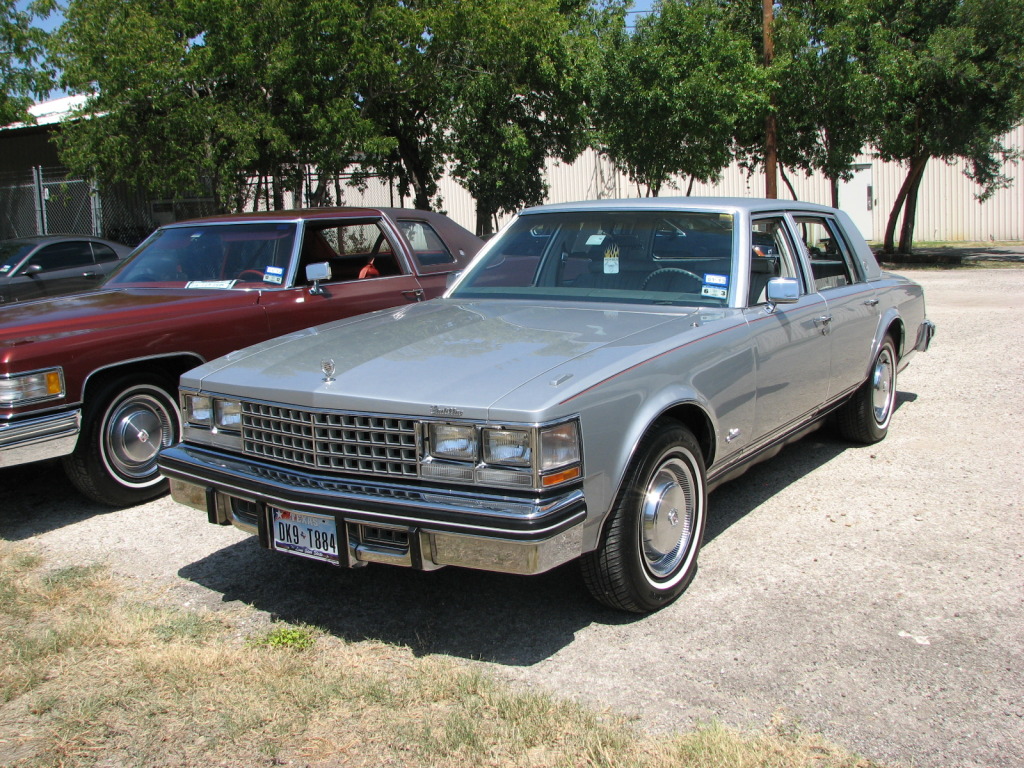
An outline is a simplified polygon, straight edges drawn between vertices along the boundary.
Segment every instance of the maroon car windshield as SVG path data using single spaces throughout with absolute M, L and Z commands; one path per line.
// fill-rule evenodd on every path
M 159 285 L 201 289 L 206 288 L 228 289 L 232 288 L 281 287 L 286 283 L 296 235 L 296 225 L 292 223 L 199 224 L 192 226 L 176 226 L 160 229 L 149 238 L 132 257 L 105 282 L 108 287 Z

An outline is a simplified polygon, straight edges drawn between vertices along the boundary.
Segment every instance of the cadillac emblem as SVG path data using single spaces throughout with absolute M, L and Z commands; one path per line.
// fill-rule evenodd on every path
M 336 371 L 336 366 L 333 359 L 325 359 L 321 361 L 321 369 L 324 375 L 323 381 L 328 383 L 335 381 L 334 374 Z

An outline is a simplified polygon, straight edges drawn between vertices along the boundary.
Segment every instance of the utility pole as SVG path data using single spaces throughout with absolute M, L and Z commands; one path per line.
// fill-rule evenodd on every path
M 769 110 L 765 120 L 765 197 L 774 199 L 778 197 L 777 166 L 777 131 L 773 97 L 769 106 Z M 773 19 L 773 0 L 762 0 L 762 16 L 764 65 L 766 69 L 771 66 L 774 56 L 774 46 L 772 33 Z

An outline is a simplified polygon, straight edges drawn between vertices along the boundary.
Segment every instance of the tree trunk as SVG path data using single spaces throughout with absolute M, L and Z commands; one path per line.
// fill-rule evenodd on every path
M 916 211 L 919 189 L 923 179 L 925 167 L 929 158 L 925 156 L 919 159 L 919 165 L 906 198 L 898 252 L 902 254 L 910 254 L 913 246 L 913 232 L 916 220 Z
M 476 230 L 475 234 L 479 237 L 483 237 L 493 234 L 493 224 L 495 217 L 496 211 L 490 210 L 488 205 L 480 200 L 477 200 L 476 211 Z
M 798 200 L 797 194 L 794 187 L 784 170 L 784 167 L 782 163 L 778 163 L 778 170 L 781 177 L 791 195 L 793 200 Z
M 831 204 L 833 208 L 839 208 L 839 179 L 835 177 L 829 179 L 831 198 Z
M 903 210 L 909 192 L 921 175 L 928 160 L 928 156 L 916 156 L 910 159 L 910 167 L 906 178 L 891 209 L 883 241 L 883 253 L 890 254 L 894 253 L 894 245 L 896 225 Z
M 283 210 L 284 206 L 284 187 L 278 171 L 271 176 L 272 202 L 272 209 L 275 211 Z

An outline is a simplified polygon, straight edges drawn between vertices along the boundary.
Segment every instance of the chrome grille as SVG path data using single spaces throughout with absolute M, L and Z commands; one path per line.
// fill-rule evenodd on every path
M 313 411 L 249 402 L 242 402 L 242 432 L 244 453 L 288 464 L 322 470 L 355 474 L 398 477 L 417 477 L 416 424 L 414 420 L 374 415 Z

